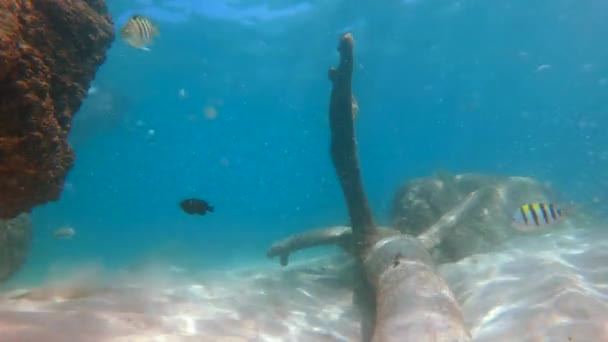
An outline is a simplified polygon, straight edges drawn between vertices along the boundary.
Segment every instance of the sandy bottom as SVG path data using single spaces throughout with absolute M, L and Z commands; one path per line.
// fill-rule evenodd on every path
M 546 235 L 515 240 L 502 252 L 472 256 L 457 263 L 440 266 L 440 270 L 460 302 L 475 341 L 564 341 L 593 342 L 608 341 L 608 228 L 602 229 L 581 229 L 550 233 Z
M 50 282 L 42 288 L 6 290 L 0 297 L 0 335 L 3 341 L 244 341 L 359 341 L 358 313 L 352 304 L 352 293 L 349 287 L 350 262 L 344 256 L 331 256 L 300 263 L 281 269 L 278 265 L 247 270 L 194 274 L 170 265 L 153 265 L 145 269 L 117 272 L 109 277 L 96 267 L 89 267 Z M 608 341 L 608 235 L 601 230 L 578 229 L 513 241 L 503 252 L 473 256 L 454 264 L 443 265 L 438 269 L 451 286 L 461 304 L 475 341 Z

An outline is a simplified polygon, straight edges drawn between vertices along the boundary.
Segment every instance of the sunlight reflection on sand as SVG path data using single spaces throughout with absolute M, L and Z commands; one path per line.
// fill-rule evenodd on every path
M 345 341 L 359 341 L 358 314 L 353 306 L 348 276 L 351 264 L 345 256 L 333 256 L 292 265 L 283 269 L 278 266 L 257 269 L 195 274 L 184 272 L 175 267 L 152 265 L 143 270 L 119 272 L 110 278 L 98 266 L 90 265 L 36 289 L 17 289 L 4 292 L 0 300 L 0 335 L 7 340 L 30 341 Z M 599 236 L 586 230 L 570 230 L 538 237 L 514 240 L 504 252 L 472 256 L 457 263 L 443 265 L 439 267 L 461 304 L 475 341 L 608 341 L 608 240 L 604 232 Z

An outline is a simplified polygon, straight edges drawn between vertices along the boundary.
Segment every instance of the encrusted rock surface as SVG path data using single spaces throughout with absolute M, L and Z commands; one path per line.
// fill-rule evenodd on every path
M 516 232 L 511 225 L 511 218 L 516 209 L 523 204 L 536 202 L 555 203 L 562 203 L 558 194 L 547 185 L 535 179 L 523 177 L 494 176 L 479 174 L 469 174 L 451 175 L 446 173 L 433 176 L 411 180 L 400 187 L 393 200 L 393 210 L 392 214 L 393 226 L 400 231 L 415 236 L 420 236 L 440 222 L 454 224 L 447 235 L 441 238 L 441 243 L 434 246 L 432 251 L 435 260 L 440 263 L 459 260 L 470 255 L 495 250 L 513 237 L 524 234 Z M 477 193 L 479 200 L 465 208 L 466 201 L 473 193 Z
M 59 198 L 65 178 L 74 161 L 74 154 L 67 141 L 73 115 L 77 112 L 99 65 L 104 62 L 106 52 L 115 36 L 112 22 L 104 0 L 32 0 L 28 1 L 0 0 L 0 218 L 11 218 L 36 206 Z

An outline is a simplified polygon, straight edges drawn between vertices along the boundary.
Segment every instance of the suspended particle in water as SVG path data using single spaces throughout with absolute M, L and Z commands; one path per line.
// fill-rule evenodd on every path
M 149 129 L 147 133 L 146 138 L 148 142 L 148 143 L 153 144 L 155 141 L 155 137 L 156 133 L 154 129 Z
M 204 109 L 204 114 L 206 119 L 209 120 L 213 120 L 217 118 L 218 114 L 217 109 L 213 106 L 211 105 L 207 105 Z
M 220 164 L 225 167 L 228 167 L 230 164 L 229 160 L 227 159 L 229 158 L 223 157 L 221 158 L 220 159 Z
M 549 70 L 553 67 L 549 64 L 543 64 L 539 66 L 538 66 L 535 71 L 538 72 L 547 71 L 545 70 Z
M 63 190 L 67 192 L 72 192 L 74 189 L 73 183 L 69 182 L 64 182 Z
M 185 99 L 187 97 L 187 93 L 185 89 L 184 88 L 180 88 L 178 91 L 178 95 L 180 99 Z
M 519 57 L 523 59 L 523 58 L 527 58 L 529 57 L 529 53 L 525 51 L 520 50 L 517 54 L 518 56 Z

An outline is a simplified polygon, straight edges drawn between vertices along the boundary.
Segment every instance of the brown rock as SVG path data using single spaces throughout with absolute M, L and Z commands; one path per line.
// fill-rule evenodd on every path
M 11 218 L 36 206 L 59 198 L 65 178 L 74 161 L 74 154 L 67 141 L 73 115 L 77 112 L 99 65 L 105 60 L 105 53 L 114 38 L 114 28 L 104 0 L 32 0 L 26 1 L 0 0 L 0 218 Z

